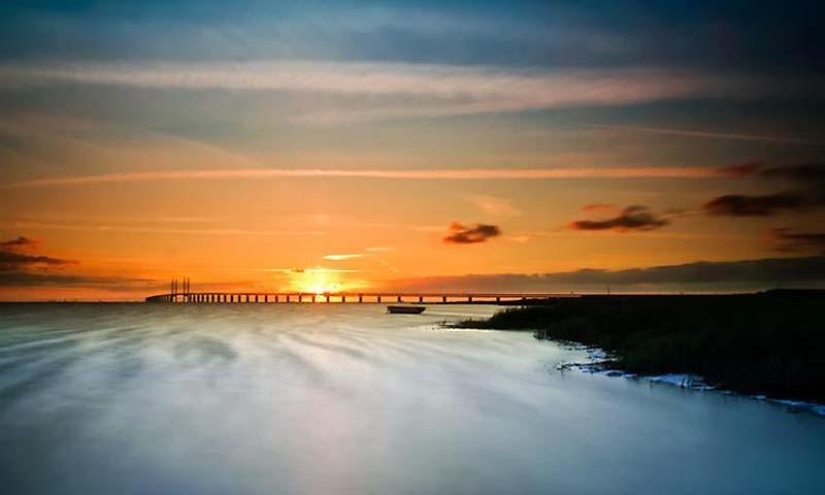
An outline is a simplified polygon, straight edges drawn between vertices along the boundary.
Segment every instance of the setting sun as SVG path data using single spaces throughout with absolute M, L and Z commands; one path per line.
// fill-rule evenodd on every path
M 332 294 L 359 288 L 363 288 L 363 284 L 355 282 L 343 280 L 340 270 L 317 267 L 299 270 L 294 270 L 289 273 L 290 279 L 290 287 L 297 292 L 320 295 L 323 294 Z

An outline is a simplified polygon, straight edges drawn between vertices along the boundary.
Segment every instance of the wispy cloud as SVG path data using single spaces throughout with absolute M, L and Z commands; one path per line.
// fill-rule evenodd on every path
M 324 260 L 331 261 L 344 261 L 361 258 L 364 256 L 361 254 L 331 254 L 323 257 Z
M 214 89 L 324 93 L 330 95 L 416 98 L 435 101 L 396 109 L 383 103 L 377 108 L 323 116 L 319 119 L 363 119 L 428 115 L 448 115 L 513 111 L 586 105 L 620 105 L 669 99 L 705 96 L 746 98 L 797 90 L 811 86 L 807 81 L 782 81 L 772 78 L 729 76 L 664 68 L 576 69 L 541 71 L 491 66 L 487 67 L 398 63 L 343 63 L 255 61 L 236 63 L 69 63 L 49 65 L 19 64 L 0 64 L 0 87 L 13 88 L 62 84 L 109 85 L 149 88 L 195 90 Z
M 415 170 L 377 169 L 356 170 L 338 169 L 295 169 L 273 168 L 190 170 L 174 170 L 118 173 L 67 177 L 52 177 L 26 180 L 0 185 L 0 189 L 8 189 L 59 186 L 76 186 L 102 184 L 158 181 L 289 178 L 314 178 L 327 177 L 373 179 L 455 180 L 538 179 L 635 178 L 700 178 L 717 177 L 721 174 L 718 168 L 710 167 L 589 167 L 558 168 L 495 169 L 419 169 Z
M 768 234 L 770 239 L 775 245 L 774 250 L 778 252 L 787 252 L 792 253 L 804 251 L 818 251 L 825 256 L 825 233 L 821 232 L 809 232 L 799 231 L 788 228 L 775 228 L 770 230 Z
M 528 274 L 510 273 L 445 277 L 417 278 L 391 281 L 387 284 L 398 290 L 424 290 L 465 291 L 469 288 L 483 292 L 557 291 L 566 293 L 572 291 L 603 291 L 606 284 L 626 290 L 718 290 L 723 289 L 750 290 L 776 287 L 777 282 L 786 285 L 821 286 L 825 281 L 825 256 L 810 257 L 774 258 L 732 261 L 700 262 L 682 264 L 611 270 L 587 268 L 575 271 Z
M 594 203 L 585 205 L 580 209 L 584 212 L 596 212 L 615 211 L 619 209 L 616 205 L 604 203 Z
M 314 267 L 312 268 L 267 268 L 262 271 L 273 273 L 296 274 L 330 273 L 356 273 L 360 271 L 355 269 L 328 268 L 324 267 Z
M 239 236 L 262 237 L 323 236 L 327 232 L 318 230 L 254 230 L 231 228 L 197 229 L 177 228 L 122 226 L 114 225 L 55 223 L 22 221 L 0 222 L 0 227 L 27 229 L 78 231 L 101 232 L 117 232 L 139 234 L 193 235 L 214 236 Z
M 590 124 L 585 124 L 586 127 L 600 128 L 633 132 L 651 133 L 660 134 L 693 137 L 704 138 L 738 140 L 781 143 L 786 144 L 795 144 L 815 146 L 825 146 L 825 140 L 812 140 L 788 136 L 765 135 L 740 133 L 720 132 L 701 130 L 660 127 L 633 126 L 615 125 Z
M 521 215 L 522 211 L 515 207 L 509 199 L 483 195 L 469 195 L 464 198 L 483 212 L 493 216 L 508 217 Z

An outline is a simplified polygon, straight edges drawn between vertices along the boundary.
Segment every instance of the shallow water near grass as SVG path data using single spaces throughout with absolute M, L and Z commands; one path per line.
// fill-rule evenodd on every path
M 149 305 L 145 304 L 33 305 L 0 305 L 0 489 L 5 493 L 597 493 L 817 493 L 825 483 L 825 419 L 807 414 L 791 414 L 773 404 L 711 392 L 691 392 L 668 386 L 554 369 L 558 363 L 583 359 L 584 352 L 533 338 L 529 333 L 443 329 L 437 323 L 492 314 L 497 308 L 484 306 L 432 306 L 422 315 L 386 315 L 381 305 Z

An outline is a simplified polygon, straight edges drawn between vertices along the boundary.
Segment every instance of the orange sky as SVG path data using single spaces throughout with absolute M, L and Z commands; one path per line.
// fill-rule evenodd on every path
M 84 6 L 75 11 L 17 8 L 16 22 L 0 35 L 8 48 L 0 51 L 0 300 L 87 299 L 137 299 L 166 289 L 169 279 L 190 276 L 194 290 L 328 291 L 404 287 L 553 291 L 616 289 L 629 291 L 738 290 L 822 284 L 825 213 L 825 129 L 821 86 L 802 58 L 784 57 L 793 39 L 779 35 L 765 48 L 749 29 L 765 19 L 723 24 L 742 45 L 730 46 L 721 60 L 706 46 L 719 47 L 701 15 L 681 18 L 679 28 L 639 38 L 635 3 L 603 20 L 601 9 L 503 6 L 460 15 L 449 9 L 388 6 L 378 14 L 355 5 L 325 17 L 303 5 L 251 13 L 230 4 L 224 16 L 183 6 L 174 22 L 159 2 L 136 7 L 143 15 Z M 63 27 L 36 42 L 27 34 L 47 20 Z M 662 23 L 676 20 L 663 11 Z

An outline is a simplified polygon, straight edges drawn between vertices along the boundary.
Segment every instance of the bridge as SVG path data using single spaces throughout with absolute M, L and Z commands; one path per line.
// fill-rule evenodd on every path
M 421 292 L 347 292 L 327 293 L 281 292 L 186 292 L 173 292 L 145 297 L 146 303 L 196 303 L 200 304 L 213 303 L 273 304 L 278 303 L 391 303 L 446 304 L 493 304 L 538 299 L 579 297 L 574 294 L 550 293 L 485 293 Z

